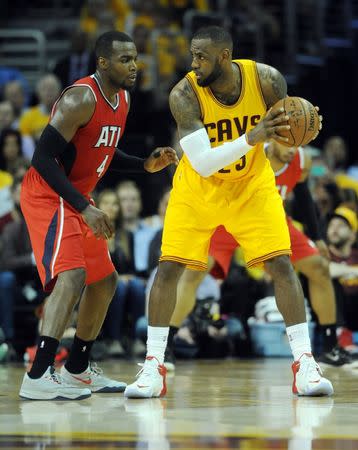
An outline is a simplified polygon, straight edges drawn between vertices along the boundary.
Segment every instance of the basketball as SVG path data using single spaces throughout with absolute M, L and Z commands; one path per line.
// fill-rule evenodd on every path
M 319 131 L 320 122 L 318 113 L 314 106 L 310 102 L 303 98 L 299 97 L 287 97 L 280 100 L 273 106 L 274 110 L 283 106 L 285 114 L 289 116 L 288 124 L 291 126 L 290 130 L 280 132 L 280 135 L 289 139 L 288 142 L 278 141 L 283 145 L 290 147 L 295 147 L 307 145 L 310 142 L 315 139 Z

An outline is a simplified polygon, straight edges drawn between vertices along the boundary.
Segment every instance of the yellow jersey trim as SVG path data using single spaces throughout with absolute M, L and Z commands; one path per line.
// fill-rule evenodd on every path
M 202 104 L 202 101 L 198 92 L 197 93 L 197 88 L 195 84 L 193 79 L 187 74 L 185 77 L 189 82 L 193 90 L 198 101 L 201 113 L 201 120 L 205 119 L 204 118 L 204 108 Z
M 240 95 L 237 101 L 232 105 L 226 105 L 218 100 L 215 96 L 210 87 L 206 88 L 210 96 L 214 102 L 218 105 L 223 108 L 229 109 L 236 108 L 244 97 L 246 80 L 245 72 L 242 65 L 239 61 L 234 61 L 233 59 L 232 63 L 236 65 L 239 69 L 241 78 L 241 90 Z
M 272 258 L 276 256 L 286 255 L 290 256 L 293 254 L 292 253 L 291 249 L 287 249 L 285 250 L 280 250 L 273 252 L 270 253 L 254 259 L 246 263 L 247 267 L 249 268 L 264 262 L 265 261 Z
M 260 80 L 258 71 L 257 62 L 254 62 L 254 69 L 258 91 L 260 94 L 262 104 L 265 110 L 269 109 L 268 108 L 266 103 L 264 97 Z

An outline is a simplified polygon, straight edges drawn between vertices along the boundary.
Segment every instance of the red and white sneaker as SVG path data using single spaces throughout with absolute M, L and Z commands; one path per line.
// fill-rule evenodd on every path
M 334 393 L 333 387 L 330 381 L 322 376 L 322 372 L 318 364 L 317 364 L 311 353 L 304 353 L 299 359 L 292 364 L 292 368 L 294 379 L 292 389 L 293 393 L 302 396 L 328 396 Z
M 124 396 L 128 398 L 144 398 L 161 397 L 166 394 L 166 375 L 167 371 L 164 365 L 159 364 L 159 361 L 154 357 L 148 355 L 142 368 L 137 375 L 137 380 L 133 383 L 127 386 L 124 392 Z
M 60 371 L 63 380 L 69 385 L 77 387 L 86 387 L 90 389 L 92 393 L 112 393 L 123 392 L 127 386 L 126 383 L 120 382 L 103 376 L 103 371 L 94 363 L 90 363 L 87 369 L 83 372 L 79 374 L 72 374 L 63 366 Z

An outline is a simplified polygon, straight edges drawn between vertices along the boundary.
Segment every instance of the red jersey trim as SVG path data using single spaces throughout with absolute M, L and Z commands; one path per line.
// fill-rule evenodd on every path
M 303 170 L 305 165 L 305 158 L 304 151 L 302 147 L 298 147 L 299 158 L 300 166 L 301 170 Z
M 276 177 L 280 176 L 282 174 L 286 171 L 289 166 L 289 165 L 287 162 L 282 168 L 275 172 L 274 171 L 275 177 Z
M 116 95 L 117 101 L 117 102 L 115 106 L 113 106 L 104 93 L 98 80 L 94 73 L 91 77 L 92 78 L 94 79 L 104 99 L 110 106 L 113 110 L 115 110 L 119 107 L 120 101 L 118 92 Z
M 67 87 L 63 90 L 58 98 L 54 104 L 51 111 L 51 118 L 52 118 L 55 111 L 57 105 L 60 100 L 66 92 L 75 87 L 88 87 L 91 91 L 93 95 L 96 102 L 97 104 L 97 97 L 94 90 L 90 85 L 80 83 L 82 84 L 74 84 Z

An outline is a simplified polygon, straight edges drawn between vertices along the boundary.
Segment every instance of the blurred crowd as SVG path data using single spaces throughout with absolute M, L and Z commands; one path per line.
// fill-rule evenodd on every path
M 119 146 L 126 152 L 146 157 L 157 145 L 176 145 L 177 140 L 167 103 L 168 91 L 190 68 L 189 37 L 184 31 L 183 12 L 191 8 L 197 12 L 215 11 L 215 5 L 208 0 L 167 0 L 147 1 L 125 0 L 88 0 L 78 3 L 78 26 L 68 38 L 71 43 L 69 54 L 57 62 L 48 73 L 39 79 L 34 90 L 30 90 L 26 78 L 17 70 L 0 71 L 0 360 L 31 360 L 46 297 L 41 288 L 26 227 L 19 205 L 19 197 L 22 179 L 29 166 L 37 141 L 48 121 L 52 106 L 62 89 L 77 79 L 94 72 L 96 66 L 91 46 L 98 35 L 111 29 L 123 30 L 132 36 L 138 49 L 138 84 L 132 95 L 132 105 L 125 136 Z M 144 354 L 147 318 L 146 308 L 150 287 L 160 254 L 161 234 L 164 216 L 170 192 L 173 169 L 167 169 L 162 173 L 146 177 L 130 173 L 107 173 L 93 196 L 98 206 L 108 214 L 115 228 L 115 235 L 107 244 L 119 276 L 118 286 L 102 331 L 94 350 L 97 360 L 109 357 L 131 357 Z M 326 136 L 320 147 L 306 146 L 313 161 L 309 184 L 316 206 L 322 232 L 329 246 L 332 260 L 353 269 L 345 274 L 338 272 L 332 273 L 336 294 L 341 345 L 354 348 L 354 332 L 358 331 L 358 254 L 357 237 L 358 189 L 358 162 L 352 164 L 346 138 L 338 135 Z M 257 269 L 249 270 L 245 268 L 240 250 L 236 250 L 228 277 L 224 280 L 216 273 L 208 274 L 198 289 L 195 309 L 179 331 L 176 340 L 177 355 L 187 357 L 247 356 L 252 354 L 248 319 L 255 314 L 255 303 L 273 293 L 272 285 L 268 275 Z M 230 0 L 228 6 L 237 12 L 236 42 L 242 34 L 255 30 L 257 18 L 256 2 Z M 279 50 L 280 22 L 268 7 L 260 17 L 272 55 Z M 73 337 L 76 311 L 61 343 L 58 358 L 66 358 L 67 341 Z M 303 219 L 293 196 L 287 200 L 287 210 L 298 223 Z M 310 52 L 315 53 L 314 35 L 308 35 L 306 43 Z M 339 206 L 341 213 L 333 215 Z

